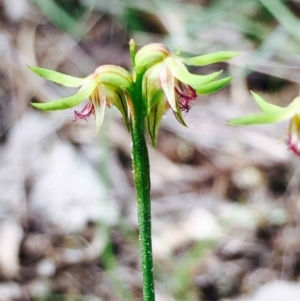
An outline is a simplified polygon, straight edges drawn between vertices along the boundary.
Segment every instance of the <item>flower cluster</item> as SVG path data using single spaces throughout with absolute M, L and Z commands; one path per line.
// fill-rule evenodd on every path
M 188 112 L 197 95 L 212 93 L 220 89 L 229 83 L 230 77 L 216 80 L 222 71 L 215 72 L 207 75 L 197 75 L 190 73 L 185 65 L 203 66 L 230 59 L 238 54 L 234 52 L 219 52 L 193 57 L 185 57 L 171 53 L 167 47 L 161 44 L 150 44 L 143 47 L 133 56 L 134 76 L 122 67 L 111 65 L 104 65 L 98 68 L 90 75 L 84 78 L 78 78 L 47 69 L 35 67 L 28 67 L 34 72 L 44 78 L 69 87 L 81 87 L 77 94 L 73 96 L 52 101 L 48 103 L 31 103 L 35 107 L 42 110 L 57 110 L 71 108 L 76 106 L 89 97 L 88 102 L 81 111 L 75 111 L 75 119 L 86 119 L 92 115 L 96 117 L 96 131 L 100 128 L 103 121 L 106 106 L 115 105 L 122 115 L 125 123 L 129 131 L 132 118 L 130 107 L 132 95 L 132 87 L 136 84 L 135 79 L 137 75 L 141 78 L 142 100 L 146 109 L 145 117 L 148 129 L 153 145 L 155 145 L 160 124 L 163 116 L 170 107 L 176 118 L 182 125 L 186 126 L 181 111 Z

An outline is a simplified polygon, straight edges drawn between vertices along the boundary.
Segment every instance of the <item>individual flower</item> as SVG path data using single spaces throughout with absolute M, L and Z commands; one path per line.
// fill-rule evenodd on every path
M 85 99 L 89 98 L 88 102 L 81 111 L 75 111 L 75 120 L 80 119 L 88 119 L 91 115 L 95 115 L 96 123 L 96 131 L 98 131 L 103 121 L 106 106 L 109 107 L 113 104 L 118 108 L 122 115 L 127 128 L 129 128 L 129 116 L 127 102 L 127 90 L 132 86 L 132 79 L 130 74 L 122 67 L 111 65 L 104 65 L 99 67 L 90 75 L 84 78 L 80 78 L 74 77 L 54 71 L 42 68 L 34 67 L 28 67 L 35 73 L 44 78 L 69 87 L 81 87 L 78 92 L 78 93 L 72 96 L 56 100 L 46 103 L 30 103 L 35 107 L 42 110 L 59 110 L 71 108 L 76 106 L 83 102 Z
M 143 100 L 146 104 L 148 129 L 152 140 L 153 145 L 155 145 L 160 124 L 163 116 L 166 111 L 171 108 L 176 118 L 182 125 L 186 126 L 181 111 L 188 112 L 197 95 L 213 93 L 228 84 L 232 77 L 227 77 L 219 80 L 215 80 L 223 70 L 206 75 L 198 75 L 190 73 L 185 65 L 203 66 L 229 59 L 237 55 L 235 52 L 218 52 L 200 56 L 192 57 L 183 57 L 178 54 L 174 54 L 165 46 L 161 44 L 150 44 L 140 49 L 136 54 L 134 62 L 137 76 L 143 74 Z
M 287 107 L 282 107 L 271 104 L 267 102 L 262 98 L 258 94 L 251 92 L 254 98 L 259 106 L 263 112 L 249 115 L 233 119 L 228 122 L 229 125 L 238 126 L 242 126 L 260 124 L 269 124 L 278 123 L 286 120 L 290 120 L 289 128 L 288 133 L 288 145 L 289 149 L 293 151 L 296 155 L 300 155 L 300 96 L 296 97 Z

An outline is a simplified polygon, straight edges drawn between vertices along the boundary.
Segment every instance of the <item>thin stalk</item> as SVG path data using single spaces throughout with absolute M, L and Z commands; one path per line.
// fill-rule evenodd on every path
M 148 152 L 144 130 L 144 119 L 142 99 L 142 84 L 141 77 L 138 77 L 134 85 L 132 96 L 131 110 L 132 118 L 132 127 L 131 131 L 132 135 L 132 147 L 133 169 L 134 178 L 136 190 L 138 215 L 139 233 L 143 281 L 143 289 L 144 301 L 155 301 L 153 269 L 152 246 L 151 219 L 150 180 L 150 169 Z

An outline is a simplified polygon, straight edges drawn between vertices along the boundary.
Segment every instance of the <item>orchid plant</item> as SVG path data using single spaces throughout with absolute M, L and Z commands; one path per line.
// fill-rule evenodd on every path
M 137 200 L 139 231 L 143 280 L 143 287 L 144 301 L 155 301 L 153 270 L 151 227 L 150 176 L 150 166 L 147 146 L 145 138 L 145 129 L 148 129 L 153 145 L 156 145 L 158 131 L 164 114 L 171 109 L 179 123 L 186 127 L 181 111 L 188 112 L 198 95 L 213 93 L 230 83 L 231 77 L 217 79 L 222 71 L 215 72 L 207 75 L 197 75 L 189 72 L 186 65 L 203 66 L 227 60 L 236 56 L 237 52 L 219 52 L 193 57 L 184 57 L 177 53 L 172 53 L 164 44 L 150 44 L 136 51 L 136 43 L 131 39 L 130 44 L 130 52 L 132 63 L 132 71 L 130 72 L 121 67 L 112 65 L 104 65 L 98 68 L 91 74 L 84 78 L 78 78 L 47 69 L 35 67 L 28 67 L 35 73 L 44 78 L 69 87 L 81 87 L 75 95 L 45 103 L 31 103 L 36 108 L 48 111 L 72 108 L 89 99 L 80 111 L 75 111 L 75 119 L 88 119 L 91 115 L 95 115 L 96 123 L 96 131 L 98 131 L 104 118 L 105 108 L 115 105 L 122 115 L 124 122 L 132 137 L 132 148 L 133 170 Z

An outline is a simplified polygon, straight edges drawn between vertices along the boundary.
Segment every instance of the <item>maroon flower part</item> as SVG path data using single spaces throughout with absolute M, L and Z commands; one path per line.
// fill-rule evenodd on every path
M 93 104 L 90 100 L 81 111 L 76 111 L 75 109 L 74 116 L 75 114 L 73 122 L 77 121 L 78 119 L 80 120 L 84 120 L 86 121 L 90 116 L 95 114 L 95 109 Z
M 193 101 L 197 98 L 197 94 L 195 90 L 191 86 L 183 84 L 184 83 L 179 82 L 177 86 L 176 85 L 175 90 L 179 97 L 179 108 L 181 111 L 188 112 L 190 111 Z

